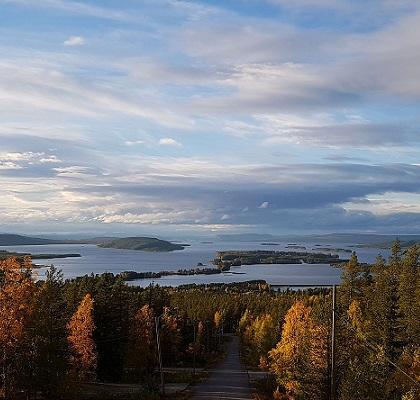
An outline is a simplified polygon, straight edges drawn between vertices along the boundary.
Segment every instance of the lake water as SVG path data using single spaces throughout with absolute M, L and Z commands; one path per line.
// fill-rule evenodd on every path
M 180 251 L 157 253 L 128 250 L 99 248 L 95 245 L 69 245 L 65 244 L 57 245 L 29 246 L 5 246 L 0 248 L 11 251 L 28 252 L 33 254 L 46 253 L 79 253 L 83 257 L 75 258 L 40 260 L 35 260 L 37 264 L 49 265 L 53 264 L 62 270 L 65 278 L 71 278 L 91 273 L 98 274 L 105 272 L 117 273 L 128 270 L 143 272 L 175 271 L 179 269 L 188 269 L 197 267 L 198 262 L 211 267 L 210 261 L 215 257 L 217 251 L 226 250 L 276 250 L 305 251 L 298 249 L 286 249 L 287 243 L 281 243 L 277 245 L 264 246 L 257 242 L 216 242 L 212 243 L 188 242 L 192 245 Z M 326 264 L 267 264 L 231 267 L 231 272 L 214 275 L 168 276 L 151 280 L 147 279 L 129 282 L 133 285 L 148 286 L 151 282 L 164 286 L 176 286 L 184 284 L 221 283 L 240 282 L 261 279 L 271 284 L 297 285 L 302 284 L 326 285 L 338 284 L 340 280 L 341 270 Z M 378 254 L 389 256 L 389 251 L 380 249 L 354 248 L 348 243 L 330 243 L 330 248 L 345 248 L 356 251 L 361 262 L 373 262 Z M 306 251 L 317 251 L 314 243 L 297 243 L 306 247 Z M 40 280 L 45 276 L 45 267 L 37 270 Z M 350 258 L 350 253 L 340 252 L 340 258 Z

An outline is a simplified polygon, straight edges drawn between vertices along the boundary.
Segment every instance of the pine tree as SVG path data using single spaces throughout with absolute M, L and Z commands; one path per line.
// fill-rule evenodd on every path
M 164 366 L 170 366 L 176 364 L 180 351 L 181 335 L 178 317 L 172 311 L 169 307 L 165 307 L 161 319 L 161 327 L 160 332 L 163 363 Z
M 34 311 L 31 325 L 29 329 L 31 333 L 31 360 L 33 364 L 31 374 L 26 381 L 30 386 L 31 390 L 44 392 L 47 397 L 55 397 L 64 380 L 68 365 L 68 344 L 66 340 L 66 306 L 63 294 L 63 278 L 61 272 L 52 266 L 47 272 L 46 280 L 41 285 L 35 300 Z
M 339 291 L 339 293 L 341 300 L 340 302 L 346 311 L 350 304 L 350 303 L 360 295 L 361 282 L 360 278 L 360 274 L 362 271 L 359 264 L 357 256 L 355 252 L 353 252 L 349 262 L 343 265 L 342 282 Z
M 398 311 L 401 322 L 401 341 L 405 344 L 413 343 L 420 346 L 420 260 L 420 244 L 407 249 L 401 264 L 401 268 L 398 279 Z
M 137 311 L 132 321 L 129 333 L 130 337 L 128 342 L 126 360 L 125 366 L 129 379 L 135 382 L 143 382 L 150 377 L 154 370 L 156 365 L 156 343 L 154 329 L 154 312 L 147 304 Z

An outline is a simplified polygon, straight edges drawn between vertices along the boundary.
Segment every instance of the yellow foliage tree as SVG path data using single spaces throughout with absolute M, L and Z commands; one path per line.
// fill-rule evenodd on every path
M 218 329 L 220 328 L 223 321 L 223 315 L 220 311 L 216 311 L 214 315 L 214 324 L 216 329 Z
M 270 369 L 274 374 L 278 383 L 284 388 L 287 395 L 291 399 L 323 399 L 326 387 L 327 369 L 328 365 L 327 358 L 327 331 L 325 327 L 319 326 L 314 323 L 311 317 L 311 308 L 306 306 L 302 301 L 297 301 L 289 310 L 286 315 L 281 338 L 276 347 L 269 352 L 269 359 Z

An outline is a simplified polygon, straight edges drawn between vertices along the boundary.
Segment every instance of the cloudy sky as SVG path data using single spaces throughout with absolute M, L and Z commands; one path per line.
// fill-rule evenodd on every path
M 419 0 L 243 0 L 197 1 L 158 0 L 92 1 L 52 0 L 0 0 L 0 232 L 84 232 L 162 234 L 249 232 L 285 233 L 290 232 L 420 232 L 420 8 Z

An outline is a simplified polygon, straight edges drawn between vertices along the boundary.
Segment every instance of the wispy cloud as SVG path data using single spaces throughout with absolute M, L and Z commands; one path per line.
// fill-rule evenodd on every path
M 10 3 L 33 8 L 43 8 L 56 10 L 78 15 L 84 15 L 97 18 L 116 20 L 121 20 L 125 21 L 132 20 L 132 16 L 125 12 L 95 5 L 88 4 L 81 2 L 62 0 L 0 0 L 4 3 Z
M 167 146 L 182 147 L 182 144 L 174 139 L 169 137 L 167 138 L 162 138 L 159 140 L 159 144 L 163 146 Z
M 85 43 L 85 39 L 83 37 L 79 36 L 71 36 L 62 43 L 65 44 L 63 45 L 72 47 L 73 46 L 80 46 L 84 44 Z
M 5 225 L 69 224 L 74 229 L 82 223 L 100 227 L 137 226 L 188 229 L 305 229 L 309 224 L 320 229 L 420 229 L 420 214 L 415 206 L 420 189 L 419 158 L 420 44 L 420 11 L 416 0 L 350 2 L 342 0 L 276 0 L 218 3 L 163 0 L 140 2 L 87 2 L 68 0 L 0 0 L 9 24 L 2 29 L 5 44 L 0 49 L 0 183 L 2 187 L 0 209 Z

